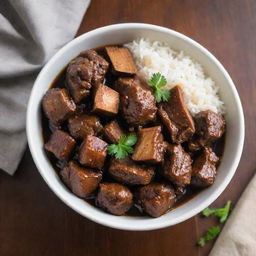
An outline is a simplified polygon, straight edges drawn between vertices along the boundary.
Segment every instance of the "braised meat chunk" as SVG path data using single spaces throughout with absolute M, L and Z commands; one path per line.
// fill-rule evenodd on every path
M 154 126 L 156 127 L 145 128 L 141 129 L 139 133 L 139 138 L 132 156 L 132 159 L 136 161 L 142 161 L 152 163 L 158 163 L 162 161 L 163 161 L 164 155 L 164 150 L 163 137 L 161 133 L 161 126 Z
M 56 130 L 51 136 L 49 141 L 45 144 L 45 149 L 50 152 L 54 154 L 56 158 L 57 158 L 60 160 L 67 161 L 69 158 L 74 148 L 76 143 L 74 139 L 68 134 L 67 133 L 60 130 Z
M 156 111 L 157 111 L 155 98 L 150 90 L 143 86 L 139 79 L 135 78 L 119 78 L 116 85 L 116 90 L 120 93 L 120 97 L 121 109 L 123 115 L 128 124 L 136 126 L 140 125 L 144 125 L 149 122 L 154 120 L 156 116 Z
M 163 105 L 159 104 L 158 111 L 158 115 L 163 124 L 167 131 L 169 136 L 170 136 L 170 140 L 173 142 L 175 142 L 179 141 L 178 136 L 179 129 L 178 128 L 170 119 L 166 111 L 164 110 Z
M 78 103 L 84 98 L 89 95 L 91 87 L 91 85 L 93 74 L 93 66 L 90 61 L 86 58 L 80 56 L 71 61 L 67 68 L 66 77 L 66 83 L 75 102 Z
M 128 48 L 124 47 L 108 46 L 109 47 L 105 47 L 106 52 L 112 64 L 114 73 L 119 74 L 133 75 L 136 74 L 137 70 L 137 68 L 135 64 L 131 53 Z
M 114 120 L 109 123 L 105 125 L 103 131 L 105 136 L 109 142 L 115 144 L 119 141 L 120 137 L 125 135 L 125 133 L 121 128 L 116 120 Z
M 203 111 L 196 114 L 195 118 L 196 132 L 198 136 L 198 143 L 202 146 L 210 145 L 212 143 L 221 137 L 225 131 L 225 119 L 220 115 L 210 110 L 206 110 L 208 111 Z
M 178 126 L 182 127 L 189 128 L 193 131 L 195 130 L 193 120 L 186 106 L 184 101 L 183 92 L 180 86 L 175 86 L 171 91 L 171 97 L 169 101 L 170 102 L 165 103 L 164 109 L 165 108 L 167 112 L 167 113 L 171 120 L 175 120 L 174 121 Z
M 72 99 L 70 97 L 66 89 L 54 88 L 53 89 L 49 89 L 44 96 L 42 102 L 43 109 L 45 114 L 50 120 L 56 126 L 60 124 L 76 111 L 76 106 Z
M 91 80 L 93 85 L 97 84 L 100 82 L 102 82 L 107 71 L 109 66 L 109 63 L 100 55 L 94 50 L 88 50 L 83 52 L 82 53 L 81 51 L 80 56 L 88 59 L 92 65 L 93 67 L 93 73 L 92 80 Z
M 91 135 L 88 135 L 83 142 L 80 148 L 79 157 L 79 162 L 83 165 L 94 168 L 98 169 L 102 169 L 107 153 L 107 143 L 99 138 Z
M 110 175 L 117 181 L 128 185 L 145 185 L 150 183 L 154 175 L 154 168 L 145 166 L 146 165 L 136 164 L 135 162 L 128 158 L 124 159 L 112 159 L 111 162 L 109 170 Z
M 141 208 L 148 214 L 153 217 L 158 217 L 162 215 L 167 212 L 167 210 L 171 208 L 175 202 L 175 194 L 173 189 L 171 185 L 169 185 L 158 183 L 152 183 L 150 184 L 142 187 L 138 189 L 137 198 L 136 196 L 136 201 Z
M 131 207 L 133 203 L 133 195 L 128 188 L 122 185 L 115 183 L 101 183 L 99 186 L 99 191 L 97 197 L 96 202 L 98 206 L 115 215 L 121 215 L 127 212 Z
M 76 115 L 68 119 L 68 128 L 72 136 L 77 139 L 83 139 L 88 135 L 97 135 L 103 128 L 98 117 L 91 115 L 83 114 L 79 114 L 81 115 Z
M 119 105 L 119 93 L 109 87 L 102 84 L 98 84 L 95 91 L 94 102 L 93 108 L 93 112 L 104 115 L 108 116 L 112 116 L 117 114 L 118 113 Z
M 220 115 L 222 102 L 218 100 L 213 83 L 209 86 L 214 88 L 208 92 L 214 100 L 208 104 L 210 109 L 220 110 L 215 113 L 205 109 L 204 96 L 201 92 L 200 80 L 211 79 L 207 77 L 196 78 L 199 82 L 199 87 L 188 93 L 189 84 L 172 86 L 169 75 L 165 77 L 167 65 L 163 61 L 158 73 L 146 74 L 144 65 L 148 65 L 151 60 L 146 58 L 140 62 L 136 55 L 140 55 L 137 51 L 144 41 L 140 40 L 126 45 L 106 45 L 99 48 L 84 51 L 68 63 L 67 68 L 55 78 L 54 83 L 44 96 L 42 102 L 43 113 L 42 117 L 44 138 L 47 142 L 45 146 L 46 153 L 61 179 L 74 194 L 90 203 L 92 198 L 95 206 L 115 215 L 130 214 L 134 215 L 134 207 L 138 208 L 143 215 L 158 217 L 164 214 L 176 204 L 184 203 L 201 190 L 213 184 L 217 173 L 217 168 L 224 146 L 226 125 L 224 116 Z M 150 48 L 159 42 L 146 42 Z M 186 72 L 180 75 L 186 75 L 192 86 L 193 82 Z M 196 65 L 192 66 L 190 72 L 194 72 Z M 202 94 L 202 100 L 195 100 Z M 199 68 L 198 73 L 205 73 Z M 184 64 L 182 58 L 177 60 Z
M 164 161 L 162 165 L 159 169 L 159 172 L 165 177 L 172 182 L 178 186 L 184 186 L 188 184 L 190 184 L 192 169 L 192 162 L 191 158 L 189 154 L 185 152 L 181 145 L 180 144 L 178 145 L 169 145 L 166 152 Z
M 201 187 L 205 187 L 210 185 L 214 183 L 216 175 L 216 165 L 219 159 L 216 155 L 212 150 L 211 148 L 204 148 L 203 152 L 195 159 L 193 166 L 191 183 L 195 186 Z
M 107 71 L 109 65 L 107 61 L 93 50 L 89 50 L 81 53 L 78 57 L 71 61 L 67 68 L 66 77 L 66 82 L 69 89 L 76 103 L 78 103 L 89 94 L 92 86 L 98 82 L 102 81 Z
M 180 86 L 175 86 L 170 93 L 171 96 L 168 102 L 164 103 L 161 103 L 161 107 L 158 113 L 163 123 L 166 127 L 169 133 L 170 139 L 173 143 L 182 143 L 189 140 L 195 132 L 195 127 L 193 119 L 190 114 L 185 104 L 182 90 Z
M 68 163 L 68 166 L 63 169 L 60 173 L 60 176 L 61 174 L 63 180 L 73 193 L 80 197 L 85 198 L 89 197 L 97 188 L 102 178 L 102 174 L 91 169 L 83 168 L 79 166 L 72 161 Z

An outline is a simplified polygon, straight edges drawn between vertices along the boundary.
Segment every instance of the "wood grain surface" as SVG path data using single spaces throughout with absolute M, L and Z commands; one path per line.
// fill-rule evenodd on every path
M 76 255 L 109 255 L 160 256 L 173 255 L 182 256 L 207 255 L 215 242 L 210 242 L 204 248 L 200 248 L 195 245 L 198 237 L 202 235 L 207 228 L 216 223 L 216 219 L 207 219 L 197 216 L 175 226 L 156 231 L 140 232 L 131 232 L 116 230 L 98 225 L 82 217 L 65 205 L 53 194 L 39 174 L 27 149 L 19 168 L 13 178 L 0 171 L 0 256 L 39 255 Z M 221 61 L 233 78 L 241 98 L 243 104 L 246 122 L 246 136 L 243 156 L 234 178 L 222 195 L 212 205 L 221 207 L 229 198 L 235 203 L 254 174 L 256 167 L 256 159 L 255 155 L 256 145 L 256 110 L 255 106 L 256 94 L 255 84 L 256 78 L 256 0 L 126 0 L 93 0 L 78 31 L 78 35 L 98 27 L 121 22 L 141 22 L 161 25 L 178 31 L 196 40 L 208 49 Z

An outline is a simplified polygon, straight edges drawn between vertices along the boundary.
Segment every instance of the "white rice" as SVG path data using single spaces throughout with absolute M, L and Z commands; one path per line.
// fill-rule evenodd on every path
M 183 51 L 175 51 L 165 44 L 158 41 L 152 42 L 146 39 L 139 39 L 125 45 L 127 47 L 131 50 L 139 70 L 139 76 L 143 79 L 147 81 L 149 80 L 153 73 L 159 72 L 166 77 L 167 81 L 166 89 L 170 89 L 178 84 L 183 88 L 185 100 L 187 106 L 192 115 L 194 115 L 199 112 L 209 109 L 220 114 L 224 114 L 225 111 L 224 104 L 220 99 L 218 92 L 218 87 L 210 77 L 206 76 L 201 65 L 186 55 L 185 55 Z

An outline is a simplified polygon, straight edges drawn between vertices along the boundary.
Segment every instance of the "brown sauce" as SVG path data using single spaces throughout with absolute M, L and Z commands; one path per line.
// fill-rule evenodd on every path
M 206 188 L 196 188 L 191 186 L 187 186 L 185 194 L 177 200 L 171 210 L 179 207 L 190 201 Z M 43 139 L 46 143 L 50 138 L 52 132 L 55 128 L 44 115 L 42 110 L 42 117 Z M 49 88 L 65 88 L 65 76 L 66 66 L 56 77 L 52 83 Z M 59 174 L 60 170 L 61 170 L 65 167 L 67 163 L 65 161 L 61 161 L 57 159 L 49 152 L 45 151 L 47 156 L 55 170 Z M 224 150 L 225 142 L 225 134 L 214 144 L 213 148 L 214 152 L 221 158 Z M 143 213 L 136 207 L 132 205 L 132 208 L 124 215 L 136 217 L 140 216 L 147 216 L 147 214 Z M 110 86 L 114 83 L 117 77 L 108 72 L 103 83 Z M 107 173 L 109 172 L 103 170 L 103 177 L 104 181 L 111 182 L 115 182 Z M 95 201 L 95 195 L 92 195 L 91 198 L 84 200 L 91 205 L 96 206 Z M 73 159 L 77 159 L 78 150 L 81 143 L 77 142 L 76 148 L 74 151 Z M 99 54 L 103 55 L 103 47 L 98 47 L 100 48 L 95 49 Z M 107 117 L 106 119 L 101 119 L 101 123 L 104 125 L 109 121 Z M 68 129 L 65 123 L 61 125 L 61 129 L 65 131 Z M 107 169 L 109 159 L 107 159 L 104 168 Z M 79 106 L 82 110 L 86 106 L 83 103 Z M 155 178 L 156 181 L 161 181 L 162 179 L 160 176 Z M 136 186 L 130 188 L 131 191 L 135 190 Z M 117 119 L 122 124 L 122 119 Z

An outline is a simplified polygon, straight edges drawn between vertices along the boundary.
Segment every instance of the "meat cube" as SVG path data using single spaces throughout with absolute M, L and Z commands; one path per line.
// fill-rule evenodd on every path
M 140 207 L 147 213 L 151 216 L 154 217 L 158 217 L 162 215 L 168 211 L 173 205 L 175 202 L 175 194 L 173 189 L 171 185 L 169 185 L 158 183 L 152 183 L 150 184 L 142 187 L 138 189 L 136 200 Z
M 91 63 L 93 67 L 93 71 L 92 84 L 95 85 L 99 83 L 100 82 L 102 82 L 107 71 L 109 66 L 109 63 L 101 56 L 94 50 L 88 50 L 83 52 L 82 53 L 81 51 L 80 56 L 87 58 Z
M 125 47 L 123 47 L 109 46 L 105 48 L 107 54 L 112 64 L 114 73 L 119 74 L 129 75 L 133 75 L 137 72 L 137 68 L 135 64 L 131 53 L 129 49 Z
M 83 165 L 94 168 L 98 169 L 102 169 L 107 153 L 107 143 L 99 138 L 91 135 L 88 135 L 85 139 L 80 148 L 79 157 L 79 162 Z
M 90 93 L 91 86 L 99 82 L 103 81 L 104 76 L 106 73 L 109 65 L 107 61 L 93 50 L 89 50 L 81 53 L 78 57 L 71 61 L 67 68 L 66 77 L 66 82 L 69 89 L 76 103 L 78 103 Z
M 191 184 L 195 186 L 201 187 L 205 187 L 213 184 L 215 180 L 216 174 L 216 165 L 219 159 L 216 155 L 212 150 L 211 148 L 205 148 L 202 153 L 202 154 L 197 157 L 194 162 L 192 171 L 192 175 Z
M 169 137 L 170 135 L 170 140 L 173 142 L 177 142 L 177 144 L 179 140 L 178 138 L 178 134 L 179 130 L 177 126 L 171 121 L 167 113 L 164 109 L 162 105 L 160 103 L 159 105 L 158 112 L 158 116 L 159 116 L 164 126 L 167 130 Z
M 135 147 L 134 154 L 133 152 L 132 159 L 135 161 L 142 161 L 152 163 L 158 163 L 162 161 L 163 161 L 164 155 L 164 148 L 163 137 L 161 131 L 161 126 L 154 126 L 156 127 L 144 128 L 139 131 L 139 136 L 138 141 Z
M 67 161 L 69 158 L 74 148 L 76 143 L 74 139 L 67 133 L 60 130 L 56 130 L 51 136 L 49 141 L 45 144 L 45 149 L 48 151 L 52 152 L 55 156 L 57 158 L 60 160 Z
M 112 159 L 111 162 L 109 170 L 110 175 L 117 181 L 128 185 L 145 185 L 150 183 L 154 175 L 154 168 L 145 166 L 146 165 L 137 164 L 127 157 L 126 159 Z
M 155 120 L 157 108 L 155 99 L 151 91 L 142 85 L 142 83 L 136 78 L 119 78 L 116 85 L 116 89 L 120 94 L 120 101 L 122 113 L 128 124 L 135 126 L 144 125 L 151 121 Z
M 69 188 L 71 188 L 70 179 L 70 168 L 68 168 L 67 166 L 63 168 L 60 172 L 60 176 L 63 181 L 67 186 Z M 69 164 L 71 163 L 70 161 Z
M 174 145 L 169 145 L 166 152 L 164 161 L 159 171 L 161 173 L 169 180 L 178 186 L 184 186 L 188 184 L 190 184 L 191 179 L 192 167 L 192 162 L 191 158 L 189 154 L 185 152 L 181 145 L 176 145 L 172 144 Z
M 104 115 L 108 116 L 112 116 L 117 114 L 118 113 L 119 105 L 119 93 L 109 87 L 99 83 L 96 89 L 94 99 L 93 112 Z
M 198 136 L 198 141 L 200 145 L 204 146 L 209 145 L 221 137 L 225 131 L 225 119 L 220 115 L 210 110 L 206 110 L 208 111 L 203 111 L 196 114 L 195 119 L 196 128 L 196 132 Z
M 188 127 L 192 129 L 193 130 L 195 130 L 193 120 L 185 104 L 183 96 L 183 92 L 180 86 L 175 86 L 171 91 L 171 96 L 169 102 L 165 103 L 165 108 L 170 119 L 175 121 L 174 122 L 178 125 L 182 127 Z
M 98 206 L 115 215 L 122 215 L 128 211 L 131 207 L 133 203 L 133 196 L 129 189 L 126 187 L 122 185 L 115 183 L 101 183 L 99 186 L 99 191 L 97 196 L 96 203 Z
M 98 117 L 90 115 L 83 114 L 81 115 L 76 115 L 68 119 L 68 128 L 72 136 L 77 139 L 83 139 L 88 135 L 97 135 L 103 128 Z
M 66 73 L 66 83 L 75 102 L 78 103 L 84 98 L 89 95 L 90 91 L 92 85 L 91 85 L 93 74 L 93 66 L 91 62 L 86 58 L 81 57 L 79 56 L 69 63 Z
M 80 197 L 85 198 L 89 197 L 97 188 L 102 178 L 102 174 L 91 169 L 89 169 L 83 168 L 79 166 L 72 161 L 70 162 L 69 162 L 68 166 L 63 169 L 60 173 L 64 181 L 74 194 L 75 194 Z
M 170 133 L 170 138 L 173 143 L 182 143 L 189 140 L 193 135 L 195 131 L 195 127 L 194 122 L 185 104 L 182 90 L 180 86 L 175 86 L 171 91 L 171 96 L 168 102 L 164 103 L 161 104 L 163 110 L 168 114 L 163 116 L 163 112 L 162 114 L 160 109 L 160 117 L 166 126 Z M 177 129 L 170 127 L 170 122 L 174 125 Z M 168 116 L 170 120 L 169 122 L 166 116 Z
M 114 120 L 104 126 L 104 130 L 103 131 L 105 136 L 109 142 L 115 144 L 119 141 L 120 137 L 125 135 L 125 133 L 121 128 L 116 120 Z
M 53 89 L 49 89 L 44 96 L 42 102 L 43 109 L 45 114 L 50 120 L 56 126 L 60 124 L 64 121 L 72 114 L 76 111 L 76 106 L 72 99 L 70 98 L 66 89 L 54 88 Z

